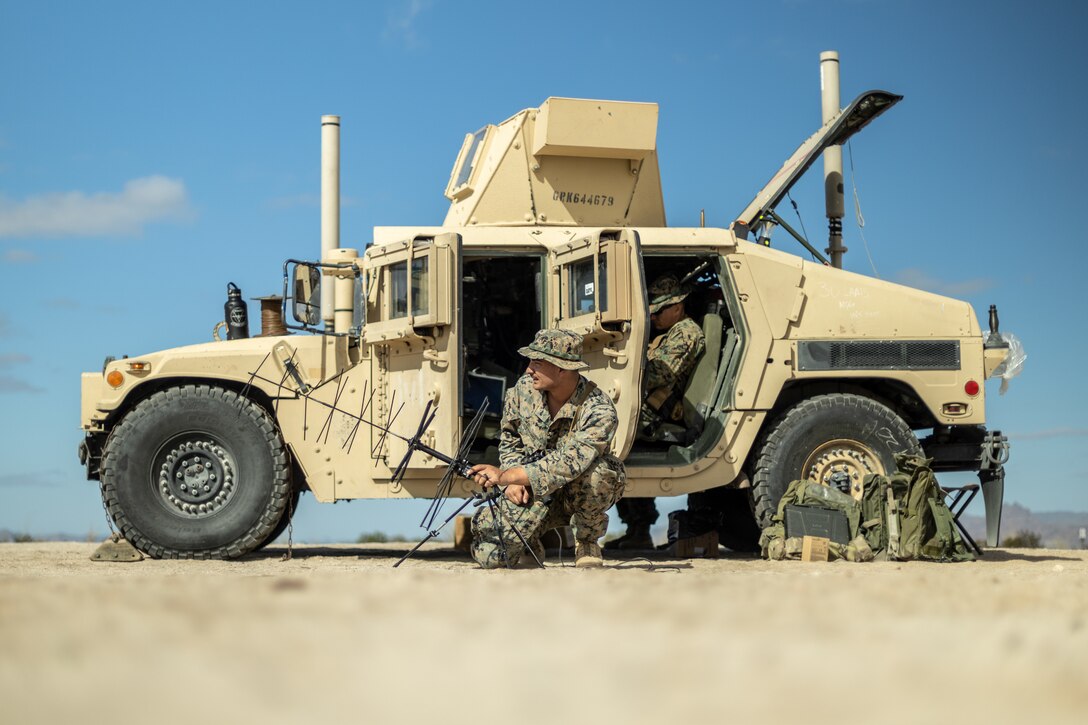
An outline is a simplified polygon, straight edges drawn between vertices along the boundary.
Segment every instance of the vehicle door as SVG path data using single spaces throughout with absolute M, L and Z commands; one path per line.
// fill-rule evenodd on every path
M 575 331 L 584 337 L 584 360 L 591 368 L 582 374 L 597 384 L 613 401 L 618 412 L 619 424 L 611 452 L 622 459 L 629 451 L 637 431 L 637 422 L 641 401 L 641 377 L 649 327 L 641 251 L 638 234 L 633 229 L 590 232 L 567 242 L 549 244 L 549 313 L 552 327 Z
M 364 254 L 366 319 L 362 332 L 362 344 L 369 348 L 374 392 L 369 419 L 388 425 L 394 433 L 407 437 L 415 436 L 428 402 L 433 405 L 435 416 L 422 436 L 423 443 L 443 453 L 455 453 L 461 432 L 458 389 L 460 374 L 459 302 L 461 294 L 461 236 L 453 233 L 415 235 L 403 241 L 372 246 Z M 378 460 L 377 476 L 390 475 L 408 450 L 405 441 L 391 435 L 382 440 L 380 430 L 372 429 L 372 448 Z M 406 479 L 421 471 L 444 468 L 446 464 L 418 451 L 411 459 L 406 470 Z

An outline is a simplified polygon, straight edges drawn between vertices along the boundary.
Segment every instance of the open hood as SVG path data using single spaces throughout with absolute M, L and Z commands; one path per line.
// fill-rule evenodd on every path
M 902 96 L 879 90 L 871 90 L 860 95 L 836 116 L 800 145 L 797 149 L 736 219 L 733 227 L 738 236 L 746 237 L 749 230 L 767 209 L 773 209 L 822 153 L 827 148 L 833 145 L 841 145 L 875 118 L 901 100 Z

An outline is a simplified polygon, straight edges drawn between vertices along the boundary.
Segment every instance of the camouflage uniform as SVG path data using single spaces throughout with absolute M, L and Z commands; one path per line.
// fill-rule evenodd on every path
M 674 324 L 665 332 L 655 338 L 649 346 L 643 384 L 646 397 L 661 404 L 675 392 L 681 392 L 699 357 L 705 349 L 705 337 L 700 326 L 688 317 Z M 629 527 L 633 526 L 650 527 L 657 521 L 659 515 L 653 498 L 631 498 L 620 501 L 617 511 L 621 520 Z M 674 275 L 665 275 L 654 282 L 649 289 L 651 314 L 673 304 L 682 302 L 687 296 Z M 660 416 L 648 402 L 642 402 L 638 427 L 643 431 L 663 419 L 668 422 L 679 421 L 672 410 L 661 410 Z
M 512 526 L 534 547 L 544 532 L 571 523 L 576 541 L 594 543 L 607 532 L 608 517 L 605 512 L 619 500 L 625 485 L 625 472 L 622 462 L 608 452 L 618 424 L 617 414 L 611 399 L 582 376 L 570 399 L 551 417 L 544 392 L 533 389 L 531 376 L 524 374 L 507 394 L 504 404 L 499 452 L 501 467 L 505 469 L 520 466 L 525 469 L 532 492 L 531 505 L 519 506 L 502 497 L 496 504 L 498 518 L 489 508 L 481 508 L 473 518 L 473 557 L 484 568 L 516 565 L 524 553 L 524 546 Z M 577 336 L 577 355 L 570 356 L 580 362 L 581 337 Z M 500 538 L 505 545 L 507 560 L 503 561 Z M 553 357 L 545 354 L 544 359 L 555 362 Z
M 666 397 L 677 391 L 682 391 L 682 387 L 687 381 L 699 357 L 705 349 L 705 337 L 700 326 L 688 317 L 676 323 L 666 332 L 654 339 L 649 348 L 643 386 L 649 397 L 656 391 L 663 391 Z M 645 427 L 655 421 L 656 417 L 653 409 L 644 401 L 640 415 L 640 427 Z M 676 419 L 670 415 L 673 411 L 661 411 L 666 421 Z

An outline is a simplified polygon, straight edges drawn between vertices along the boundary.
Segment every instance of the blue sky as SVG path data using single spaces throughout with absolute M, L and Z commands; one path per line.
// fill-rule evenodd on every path
M 342 115 L 342 244 L 363 248 L 375 225 L 440 224 L 448 204 L 442 193 L 464 134 L 556 95 L 660 103 L 658 143 L 668 221 L 673 226 L 696 225 L 703 208 L 709 225 L 726 226 L 799 143 L 820 125 L 818 58 L 821 50 L 840 51 L 844 102 L 872 87 L 901 93 L 906 99 L 854 139 L 851 149 L 869 249 L 879 276 L 969 300 L 983 319 L 989 303 L 999 304 L 1003 328 L 1021 337 L 1030 358 L 1004 397 L 989 383 L 989 424 L 1010 434 L 1013 444 L 1006 498 L 1036 510 L 1088 510 L 1088 469 L 1076 452 L 1088 443 L 1084 365 L 1088 347 L 1081 293 L 1088 254 L 1084 224 L 1088 59 L 1088 5 L 1068 2 L 912 2 L 844 1 L 549 3 L 406 1 L 379 3 L 17 3 L 0 0 L 0 265 L 4 286 L 0 322 L 0 527 L 37 534 L 107 530 L 95 484 L 84 481 L 77 460 L 80 372 L 99 370 L 106 355 L 136 354 L 209 339 L 232 280 L 250 297 L 278 292 L 282 259 L 318 255 L 320 115 Z M 410 534 L 422 510 L 413 503 L 361 502 L 324 507 L 304 498 L 295 533 L 309 539 L 348 539 L 375 529 Z M 819 178 L 815 175 L 794 194 L 809 236 L 819 240 L 825 228 Z M 873 274 L 852 213 L 847 214 L 845 267 Z

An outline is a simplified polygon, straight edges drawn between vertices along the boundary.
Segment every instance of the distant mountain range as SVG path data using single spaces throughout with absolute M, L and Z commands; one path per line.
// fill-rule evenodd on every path
M 1003 540 L 1022 531 L 1034 532 L 1040 536 L 1045 548 L 1062 549 L 1078 549 L 1085 545 L 1081 538 L 1081 530 L 1088 529 L 1088 512 L 1045 512 L 1035 513 L 1020 504 L 1013 503 L 1004 505 L 1003 509 L 1000 535 Z M 984 516 L 964 515 L 962 519 L 966 529 L 980 544 L 984 542 L 986 529 Z

